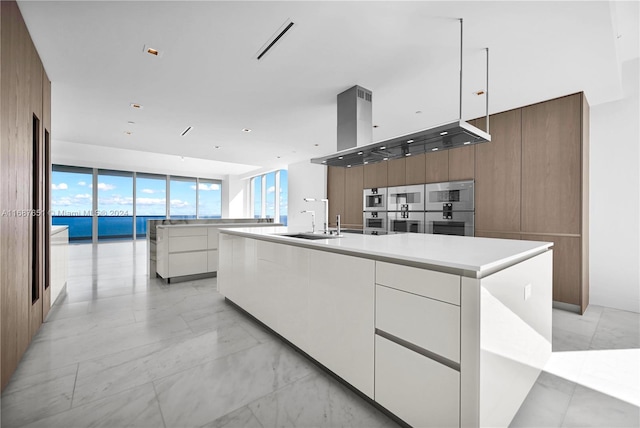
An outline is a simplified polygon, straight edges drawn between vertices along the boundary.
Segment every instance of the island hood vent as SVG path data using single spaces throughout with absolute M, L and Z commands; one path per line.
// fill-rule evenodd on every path
M 486 117 L 486 132 L 462 120 L 462 102 L 463 20 L 460 18 L 460 67 L 459 118 L 454 121 L 370 144 L 372 133 L 371 92 L 359 86 L 355 86 L 338 95 L 338 152 L 326 156 L 311 159 L 312 163 L 341 167 L 349 167 L 369 164 L 421 154 L 471 145 L 490 141 L 488 105 L 489 87 L 489 51 L 486 47 L 486 84 L 485 95 Z

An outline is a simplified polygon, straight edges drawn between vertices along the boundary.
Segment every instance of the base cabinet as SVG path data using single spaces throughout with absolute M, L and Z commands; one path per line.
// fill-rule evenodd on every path
M 382 337 L 376 335 L 375 342 L 375 401 L 414 427 L 459 427 L 460 410 L 459 406 L 460 378 L 460 372 L 439 363 Z

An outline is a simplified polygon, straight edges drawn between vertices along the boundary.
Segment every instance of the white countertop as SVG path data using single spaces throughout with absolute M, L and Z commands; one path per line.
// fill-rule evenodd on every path
M 325 251 L 333 252 L 437 270 L 475 278 L 481 278 L 527 259 L 548 250 L 554 243 L 548 242 L 498 239 L 409 233 L 382 235 L 378 236 L 354 234 L 344 234 L 344 237 L 315 240 L 311 240 L 282 236 L 287 233 L 298 233 L 303 231 L 271 226 L 258 228 L 246 227 L 227 229 L 222 228 L 219 232 Z

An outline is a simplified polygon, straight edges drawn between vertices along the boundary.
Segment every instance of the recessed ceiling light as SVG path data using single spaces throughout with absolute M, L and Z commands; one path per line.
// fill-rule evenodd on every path
M 248 128 L 244 128 L 243 127 L 242 132 L 248 133 L 252 131 L 252 130 Z
M 411 153 L 406 153 L 405 156 L 411 156 Z
M 134 125 L 136 123 L 132 121 L 130 121 L 126 122 L 130 125 Z
M 130 107 L 131 107 L 135 109 L 143 109 L 143 106 L 140 104 L 134 103 L 130 103 Z
M 469 142 L 464 142 L 463 145 L 469 145 L 472 143 L 468 141 Z
M 325 163 L 328 161 L 324 160 L 322 162 L 323 164 L 327 164 Z
M 433 148 L 432 151 L 438 151 L 438 148 Z
M 386 149 L 386 146 L 381 146 L 380 149 L 382 150 Z
M 351 168 L 353 166 L 351 165 L 347 165 L 348 168 Z
M 313 145 L 316 147 L 317 147 L 320 145 L 317 143 Z
M 144 52 L 155 57 L 160 57 L 162 56 L 162 52 L 159 50 L 151 47 L 147 45 L 144 45 L 143 49 L 143 53 Z
M 419 114 L 423 113 L 421 112 L 423 111 L 419 111 L 419 110 L 414 113 Z
M 387 157 L 383 158 L 383 161 L 388 161 L 388 159 L 390 158 Z
M 412 139 L 408 140 L 407 141 L 408 145 L 409 144 L 414 142 L 414 140 Z
M 188 126 L 181 134 L 181 136 L 185 136 L 188 133 L 193 129 L 191 126 Z
M 448 131 L 444 131 L 439 134 L 442 136 L 449 134 L 448 133 Z
M 377 128 L 380 126 L 378 125 L 373 125 L 373 128 Z
M 213 147 L 216 149 L 220 149 L 222 147 L 218 145 L 217 145 Z
M 369 163 L 368 161 L 364 161 L 365 166 L 366 164 L 370 164 Z
M 343 156 L 339 156 L 338 159 L 341 160 L 343 159 Z
M 133 132 L 129 131 L 128 131 L 123 132 L 127 135 L 132 135 Z
M 361 151 L 356 154 L 360 155 L 363 155 L 363 152 Z

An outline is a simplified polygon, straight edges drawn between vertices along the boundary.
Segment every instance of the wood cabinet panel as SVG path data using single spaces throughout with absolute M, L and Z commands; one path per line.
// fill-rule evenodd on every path
M 542 233 L 559 233 L 580 234 L 581 224 L 581 94 L 577 94 L 522 108 L 522 231 Z
M 449 167 L 448 180 L 451 181 L 473 179 L 475 176 L 475 146 L 468 146 L 448 150 L 449 154 L 449 162 L 448 169 Z
M 363 206 L 364 168 L 361 166 L 345 168 L 345 203 L 344 214 L 341 220 L 345 227 L 349 227 L 362 228 L 363 220 Z
M 475 199 L 476 203 L 475 229 L 480 230 L 514 232 L 520 232 L 521 154 L 521 110 L 517 109 L 490 116 L 491 142 L 479 144 L 476 147 Z M 480 119 L 476 121 L 481 129 L 485 128 L 485 119 Z
M 364 181 L 364 188 L 368 189 L 372 188 L 387 187 L 388 180 L 387 179 L 387 162 L 378 162 L 378 163 L 363 165 Z
M 582 267 L 581 242 L 581 237 L 573 237 L 546 235 L 538 235 L 522 234 L 522 239 L 527 240 L 553 242 L 553 300 L 559 302 L 567 303 L 580 306 L 582 298 L 582 278 L 581 271 Z
M 43 247 L 44 261 L 43 298 L 42 302 L 43 308 L 42 321 L 46 320 L 52 303 L 51 298 L 52 291 L 50 287 L 51 283 L 51 218 L 49 214 L 51 206 L 50 200 L 51 192 L 51 84 L 46 73 L 43 68 L 42 77 L 42 99 L 43 159 L 43 192 L 44 204 L 46 215 L 42 217 L 44 232 L 44 238 Z
M 449 150 L 445 151 L 439 151 L 427 153 L 425 155 L 425 172 L 424 183 L 432 183 L 445 182 L 449 180 Z
M 340 214 L 341 216 L 345 216 L 345 174 L 346 168 L 329 166 L 327 173 L 327 196 L 329 200 L 329 224 L 332 228 L 336 226 L 336 215 Z
M 581 313 L 584 313 L 589 303 L 589 178 L 589 170 L 590 122 L 590 108 L 584 93 L 582 93 L 582 138 L 582 148 L 581 152 L 582 156 L 582 172 L 581 183 L 582 187 L 581 228 L 582 271 L 581 274 L 582 278 L 581 285 Z
M 521 239 L 521 235 L 517 233 L 508 233 L 496 232 L 476 230 L 474 235 L 477 237 L 493 238 L 502 239 L 512 239 L 519 240 Z
M 405 158 L 405 184 L 409 185 L 414 184 L 423 184 L 426 172 L 426 157 L 424 153 Z
M 388 186 L 399 186 L 405 184 L 406 176 L 406 161 L 403 157 L 402 159 L 396 159 L 385 162 L 388 163 Z

